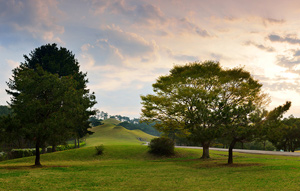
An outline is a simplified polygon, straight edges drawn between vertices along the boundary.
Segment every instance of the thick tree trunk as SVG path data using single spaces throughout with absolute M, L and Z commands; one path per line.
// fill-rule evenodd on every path
M 78 137 L 77 145 L 78 143 L 78 148 L 80 148 L 80 141 Z
M 40 147 L 39 141 L 36 141 L 36 155 L 35 162 L 35 166 L 41 166 L 40 159 L 40 149 L 39 151 Z
M 75 138 L 74 141 L 75 141 L 74 146 L 74 148 L 77 148 L 77 138 Z
M 206 143 L 202 143 L 203 151 L 203 153 L 201 159 L 206 159 L 210 158 L 209 153 L 209 147 L 210 143 L 208 142 L 204 142 Z
M 229 147 L 228 153 L 229 151 L 228 158 L 228 164 L 232 164 L 233 162 L 233 149 L 237 141 L 236 139 L 233 139 Z

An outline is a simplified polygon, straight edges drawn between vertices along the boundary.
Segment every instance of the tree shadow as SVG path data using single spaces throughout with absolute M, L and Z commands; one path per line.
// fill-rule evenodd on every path
M 37 165 L 39 166 L 33 165 L 22 165 L 18 166 L 0 166 L 0 169 L 13 170 L 26 170 L 39 169 L 54 168 L 61 168 L 59 167 L 63 168 L 68 167 L 70 166 L 60 165 Z

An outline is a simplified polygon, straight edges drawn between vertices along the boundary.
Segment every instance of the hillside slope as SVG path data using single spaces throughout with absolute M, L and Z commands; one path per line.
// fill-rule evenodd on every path
M 123 127 L 117 125 L 121 122 L 115 119 L 108 119 L 103 121 L 104 124 L 99 126 L 94 127 L 90 130 L 94 132 L 95 133 L 89 136 L 88 136 L 86 141 L 88 146 L 93 146 L 101 144 L 141 144 L 145 142 L 148 142 L 152 139 L 156 137 L 151 135 L 150 135 L 139 130 L 129 130 Z

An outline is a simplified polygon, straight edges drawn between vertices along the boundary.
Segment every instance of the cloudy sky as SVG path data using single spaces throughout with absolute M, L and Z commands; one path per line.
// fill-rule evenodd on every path
M 118 114 L 133 117 L 139 117 L 141 108 L 140 101 L 140 95 L 152 93 L 152 84 L 161 75 L 166 75 L 174 65 L 181 65 L 195 61 L 215 60 L 220 61 L 221 65 L 227 68 L 242 66 L 263 84 L 263 90 L 270 95 L 272 101 L 267 108 L 272 109 L 288 100 L 293 102 L 289 113 L 300 118 L 300 1 L 296 0 L 254 0 L 250 1 L 246 0 L 164 0 L 54 0 L 0 0 L 0 105 L 5 105 L 10 98 L 5 91 L 7 87 L 6 83 L 12 74 L 11 70 L 24 61 L 23 54 L 28 55 L 33 49 L 48 43 L 55 43 L 72 51 L 76 56 L 81 66 L 81 70 L 88 73 L 89 82 L 88 87 L 96 94 L 98 103 L 96 107 L 113 115 Z

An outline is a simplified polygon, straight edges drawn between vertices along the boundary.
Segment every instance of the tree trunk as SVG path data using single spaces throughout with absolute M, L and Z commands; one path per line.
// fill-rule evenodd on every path
M 204 143 L 202 143 L 203 151 L 203 153 L 201 159 L 206 159 L 210 158 L 209 153 L 209 147 L 210 143 L 208 142 Z
M 35 166 L 41 166 L 40 159 L 40 152 L 39 148 L 40 150 L 40 145 L 38 139 L 36 142 L 36 155 L 35 162 Z
M 78 148 L 80 148 L 80 141 L 78 137 L 77 145 L 78 143 Z
M 229 147 L 229 148 L 228 152 L 229 150 L 228 158 L 228 164 L 232 164 L 233 162 L 233 149 L 237 141 L 236 139 L 233 139 Z
M 52 145 L 52 152 L 56 152 L 56 145 Z
M 289 141 L 291 142 L 291 152 L 294 152 L 296 148 L 295 149 L 295 144 L 293 144 L 293 140 Z
M 73 139 L 75 140 L 74 147 L 75 148 L 77 148 L 77 138 Z

